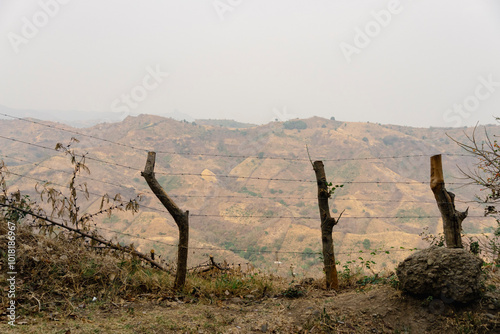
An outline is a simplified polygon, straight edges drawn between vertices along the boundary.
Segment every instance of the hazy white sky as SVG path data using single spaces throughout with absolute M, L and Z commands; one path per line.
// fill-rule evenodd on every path
M 496 0 L 417 0 L 410 1 L 324 0 L 76 0 L 0 0 L 0 104 L 13 108 L 51 110 L 111 111 L 158 114 L 178 111 L 196 118 L 229 118 L 245 122 L 266 123 L 273 119 L 306 118 L 314 115 L 346 121 L 365 121 L 420 126 L 461 126 L 493 122 L 493 115 L 500 115 L 500 2 Z

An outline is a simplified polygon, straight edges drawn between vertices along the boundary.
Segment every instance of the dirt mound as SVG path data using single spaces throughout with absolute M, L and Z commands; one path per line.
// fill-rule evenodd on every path
M 418 295 L 431 296 L 451 301 L 468 302 L 480 298 L 483 260 L 467 251 L 461 248 L 449 248 L 433 246 L 424 250 L 414 253 L 397 266 L 397 274 L 402 290 Z

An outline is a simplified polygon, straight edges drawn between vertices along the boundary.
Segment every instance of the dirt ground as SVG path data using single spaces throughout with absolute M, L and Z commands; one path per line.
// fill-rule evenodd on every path
M 75 309 L 69 314 L 60 314 L 56 313 L 24 317 L 17 320 L 17 326 L 12 328 L 4 322 L 0 326 L 1 333 L 209 333 L 500 333 L 498 306 L 485 299 L 472 305 L 459 307 L 445 304 L 442 300 L 419 299 L 401 294 L 401 292 L 387 285 L 379 285 L 364 291 L 351 291 L 339 294 L 312 288 L 305 291 L 304 295 L 287 297 L 283 296 L 259 298 L 250 295 L 237 297 L 231 296 L 225 299 L 199 301 L 195 299 L 155 298 L 145 295 L 139 299 L 117 303 L 102 303 L 98 301 L 75 305 Z

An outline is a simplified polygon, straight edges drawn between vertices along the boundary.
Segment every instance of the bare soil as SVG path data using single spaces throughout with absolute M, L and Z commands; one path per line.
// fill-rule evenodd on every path
M 288 298 L 284 296 L 257 298 L 253 296 L 229 296 L 225 299 L 204 300 L 200 301 L 193 297 L 178 298 L 145 296 L 127 301 L 102 303 L 98 301 L 75 305 L 75 309 L 69 313 L 60 313 L 40 314 L 19 318 L 15 329 L 3 322 L 0 326 L 0 332 L 5 333 L 451 333 L 500 333 L 498 307 L 492 298 L 485 298 L 481 301 L 465 306 L 446 304 L 442 300 L 418 299 L 404 294 L 388 285 L 373 285 L 363 291 L 353 290 L 339 294 L 311 287 L 304 289 L 304 295 L 294 298 Z

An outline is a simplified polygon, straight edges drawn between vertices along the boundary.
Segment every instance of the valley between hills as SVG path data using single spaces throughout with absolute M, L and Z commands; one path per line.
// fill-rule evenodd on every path
M 90 193 L 88 201 L 79 196 L 81 212 L 98 212 L 102 195 L 120 193 L 123 201 L 141 196 L 139 213 L 118 212 L 95 219 L 95 226 L 101 234 L 125 244 L 133 243 L 138 250 L 147 253 L 153 248 L 162 261 L 173 262 L 176 256 L 177 228 L 173 220 L 151 192 L 141 174 L 149 151 L 157 152 L 155 172 L 158 180 L 180 208 L 190 212 L 190 239 L 189 268 L 208 261 L 208 254 L 218 261 L 236 265 L 250 266 L 279 275 L 320 276 L 322 272 L 320 254 L 321 245 L 316 182 L 306 147 L 312 160 L 323 160 L 328 181 L 339 186 L 330 200 L 330 208 L 334 217 L 343 214 L 333 234 L 339 268 L 350 263 L 354 265 L 371 260 L 372 271 L 392 270 L 415 249 L 429 246 L 420 234 L 426 229 L 427 233 L 437 234 L 442 230 L 439 212 L 429 185 L 431 155 L 442 154 L 447 189 L 456 194 L 456 207 L 462 212 L 469 206 L 469 216 L 462 225 L 467 236 L 491 233 L 496 224 L 493 218 L 482 218 L 484 209 L 473 199 L 482 192 L 477 186 L 465 185 L 459 169 L 474 168 L 475 159 L 467 156 L 452 139 L 464 142 L 473 128 L 416 128 L 392 125 L 344 122 L 315 117 L 307 119 L 253 126 L 233 122 L 211 121 L 181 122 L 157 116 L 142 115 L 114 123 L 104 123 L 87 128 L 77 129 L 63 124 L 32 120 L 0 120 L 0 156 L 11 173 L 7 182 L 11 191 L 19 190 L 39 201 L 34 185 L 47 181 L 66 192 L 72 169 L 68 156 L 54 150 L 57 143 L 67 144 L 73 136 L 80 141 L 71 145 L 77 154 L 88 154 L 86 163 L 92 174 L 82 173 L 79 182 L 85 182 Z M 499 126 L 478 127 L 478 133 L 498 134 Z

